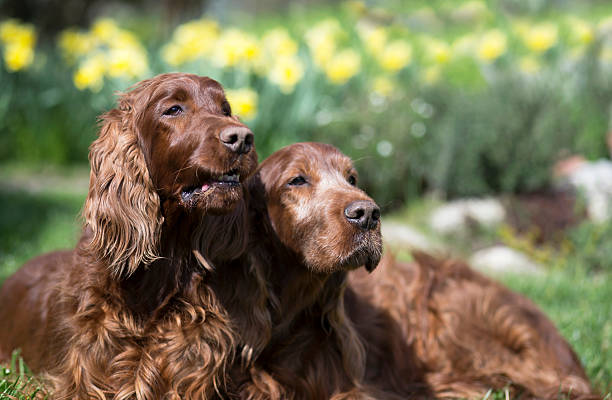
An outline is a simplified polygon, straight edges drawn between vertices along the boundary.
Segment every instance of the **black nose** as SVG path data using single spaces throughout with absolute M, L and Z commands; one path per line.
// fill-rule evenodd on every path
M 362 229 L 369 230 L 376 228 L 380 219 L 380 209 L 373 201 L 354 201 L 347 206 L 344 211 L 345 216 L 350 223 L 357 225 Z
M 220 139 L 224 145 L 230 149 L 230 150 L 239 154 L 244 154 L 249 152 L 253 148 L 254 136 L 253 134 L 247 127 L 233 126 L 225 129 L 220 133 Z

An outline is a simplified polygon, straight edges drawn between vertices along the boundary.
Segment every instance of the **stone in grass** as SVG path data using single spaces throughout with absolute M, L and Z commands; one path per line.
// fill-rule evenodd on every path
M 490 198 L 484 199 L 467 199 L 450 202 L 435 209 L 430 216 L 430 225 L 435 232 L 442 235 L 451 235 L 466 232 L 470 223 L 487 228 L 492 228 L 504 221 L 506 214 L 504 207 L 499 200 Z
M 472 267 L 488 274 L 493 275 L 500 273 L 512 273 L 536 275 L 542 273 L 544 270 L 543 266 L 532 260 L 525 254 L 517 250 L 501 245 L 497 245 L 489 248 L 482 249 L 472 254 L 469 262 Z
M 406 248 L 412 250 L 419 250 L 431 252 L 438 252 L 442 247 L 438 244 L 433 242 L 424 234 L 411 226 L 404 224 L 389 222 L 384 222 L 381 226 L 384 241 L 392 247 Z
M 584 195 L 588 214 L 591 219 L 596 222 L 604 222 L 611 218 L 612 204 L 612 161 L 608 160 L 600 160 L 593 162 L 584 162 L 567 174 L 567 179 L 572 186 Z

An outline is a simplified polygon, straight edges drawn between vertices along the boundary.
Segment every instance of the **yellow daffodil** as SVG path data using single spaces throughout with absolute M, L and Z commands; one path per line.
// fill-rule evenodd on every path
M 304 66 L 300 59 L 296 56 L 282 56 L 277 59 L 270 71 L 268 77 L 270 81 L 278 85 L 283 93 L 288 94 L 293 92 L 295 86 L 302 78 L 304 74 Z
M 5 44 L 10 43 L 14 37 L 18 36 L 22 30 L 21 25 L 18 21 L 13 19 L 3 21 L 0 25 L 0 40 Z
M 206 19 L 201 19 L 192 21 L 179 26 L 174 32 L 172 41 L 162 49 L 162 56 L 168 64 L 175 66 L 194 60 L 209 54 L 213 50 L 216 41 L 219 35 L 219 28 L 217 22 Z
M 64 57 L 71 62 L 74 62 L 78 58 L 88 53 L 93 49 L 95 44 L 93 37 L 88 34 L 79 32 L 71 29 L 61 32 L 58 43 Z
M 371 84 L 371 88 L 372 92 L 377 94 L 382 97 L 386 97 L 390 96 L 393 92 L 397 85 L 390 77 L 386 76 L 379 76 L 373 79 Z
M 36 35 L 33 26 L 29 24 L 22 24 L 15 20 L 8 20 L 0 24 L 0 39 L 4 45 L 18 45 L 22 47 L 26 47 L 33 48 L 36 40 Z
M 109 76 L 113 77 L 117 77 L 125 75 L 131 75 L 130 71 L 131 67 L 131 54 L 125 50 L 118 49 L 111 51 L 108 55 L 108 72 Z
M 389 43 L 384 49 L 378 58 L 379 63 L 383 69 L 394 72 L 400 70 L 411 63 L 412 59 L 412 48 L 410 44 L 402 40 L 396 40 Z
M 263 36 L 261 41 L 262 43 L 262 47 L 267 54 L 275 56 L 292 56 L 296 54 L 298 50 L 298 45 L 296 41 L 292 39 L 287 30 L 283 28 L 276 28 L 266 32 Z
M 180 46 L 173 43 L 169 43 L 161 49 L 161 55 L 163 60 L 168 64 L 172 66 L 178 66 L 186 62 L 190 58 L 190 54 L 184 51 L 184 48 Z
M 541 23 L 526 30 L 523 36 L 524 43 L 530 50 L 537 53 L 541 53 L 547 51 L 557 43 L 558 39 L 558 27 L 550 23 Z
M 212 57 L 215 63 L 221 67 L 231 67 L 239 65 L 244 66 L 249 66 L 249 62 L 253 62 L 257 60 L 261 50 L 256 38 L 253 36 L 237 29 L 229 29 L 221 34 L 218 40 Z
M 243 56 L 245 61 L 247 61 L 251 63 L 258 59 L 261 52 L 261 48 L 260 45 L 255 37 L 251 35 L 247 35 L 245 39 Z
M 368 52 L 375 56 L 380 56 L 384 50 L 387 42 L 387 33 L 385 29 L 381 27 L 374 27 L 367 25 L 362 24 L 357 26 L 357 31 Z
M 36 40 L 36 34 L 31 24 L 22 24 L 18 21 L 13 19 L 2 22 L 0 25 L 0 40 L 4 46 L 3 53 L 4 62 L 9 71 L 18 71 L 27 67 L 32 64 L 34 57 L 34 48 Z
M 73 77 L 73 81 L 76 87 L 81 90 L 88 89 L 95 91 L 100 90 L 104 83 L 104 77 L 133 79 L 143 77 L 149 73 L 147 52 L 136 36 L 132 33 L 119 27 L 112 19 L 104 18 L 96 21 L 92 26 L 89 32 L 80 32 L 72 30 L 66 30 L 60 35 L 58 44 L 68 62 L 79 62 Z
M 360 71 L 361 63 L 361 58 L 358 52 L 351 49 L 345 49 L 336 54 L 325 66 L 325 73 L 330 82 L 337 84 L 343 84 Z
M 112 43 L 116 35 L 121 31 L 113 19 L 109 18 L 100 18 L 94 22 L 91 28 L 91 33 L 94 38 L 99 41 L 103 43 L 110 44 Z
M 3 54 L 6 67 L 10 71 L 17 71 L 27 67 L 32 63 L 34 56 L 34 52 L 32 48 L 24 46 L 17 44 L 10 44 L 12 45 L 5 46 Z
M 109 51 L 108 56 L 107 67 L 108 75 L 112 77 L 116 77 L 137 78 L 142 77 L 148 73 L 148 65 L 146 53 L 137 48 L 117 48 Z
M 107 72 L 110 77 L 137 78 L 142 77 L 148 73 L 148 63 L 146 51 L 133 34 L 127 31 L 119 30 L 116 34 L 114 39 L 107 52 Z
M 106 61 L 103 54 L 98 53 L 86 58 L 81 64 L 73 76 L 73 80 L 76 87 L 80 90 L 89 89 L 93 91 L 98 91 L 102 88 L 105 71 Z
M 284 65 L 287 67 L 295 66 L 298 61 L 294 60 L 288 64 L 287 60 L 293 58 L 297 53 L 298 49 L 298 45 L 296 41 L 292 39 L 287 30 L 283 28 L 276 28 L 266 32 L 261 39 L 261 50 L 258 54 L 258 57 L 251 62 L 253 68 L 256 73 L 262 76 L 268 75 L 273 67 L 277 68 L 275 75 L 278 71 L 279 63 L 278 59 L 281 58 L 285 60 L 279 65 Z
M 477 57 L 481 60 L 488 62 L 494 61 L 507 51 L 507 38 L 505 34 L 498 29 L 494 29 L 487 32 L 483 35 L 477 49 Z
M 445 64 L 449 62 L 452 55 L 450 46 L 446 43 L 437 39 L 431 38 L 427 38 L 423 40 L 423 45 L 427 59 L 431 62 L 438 64 Z
M 581 19 L 575 17 L 571 17 L 567 19 L 567 24 L 569 29 L 570 35 L 570 39 L 573 44 L 582 45 L 587 45 L 593 42 L 595 35 L 595 31 L 594 27 L 587 22 Z
M 339 22 L 336 20 L 328 19 L 319 23 L 307 31 L 305 35 L 305 40 L 309 48 L 313 58 L 314 63 L 320 68 L 325 68 L 325 66 L 332 58 L 336 50 L 337 41 L 342 32 Z
M 245 120 L 250 120 L 256 117 L 258 105 L 258 96 L 256 92 L 248 88 L 245 88 L 232 90 L 230 89 L 226 90 L 226 96 L 234 114 Z
M 111 48 L 120 49 L 144 49 L 139 41 L 136 36 L 132 33 L 124 30 L 120 30 L 115 36 L 112 43 L 108 46 Z
M 315 41 L 319 41 L 325 39 L 337 39 L 342 33 L 342 29 L 338 21 L 330 18 L 322 21 L 318 23 L 313 27 L 306 32 L 305 37 L 307 42 Z
M 310 48 L 314 64 L 320 68 L 324 68 L 327 63 L 331 60 L 333 56 L 336 51 L 336 43 L 333 41 L 321 41 L 315 45 L 311 45 Z

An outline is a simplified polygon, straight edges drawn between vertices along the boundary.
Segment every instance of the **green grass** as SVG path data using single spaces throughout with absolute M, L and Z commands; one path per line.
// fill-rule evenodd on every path
M 73 173 L 60 172 L 49 175 L 47 170 L 47 179 L 39 179 L 33 180 L 30 175 L 35 172 L 9 166 L 0 168 L 0 228 L 0 283 L 31 257 L 51 250 L 74 247 L 80 230 L 79 213 L 85 198 L 86 190 L 82 183 L 78 186 L 70 185 L 69 181 L 75 178 Z M 9 180 L 7 171 L 13 172 Z M 79 181 L 83 180 L 81 171 Z
M 7 400 L 46 399 L 47 397 L 41 384 L 31 373 L 25 365 L 18 352 L 14 352 L 11 361 L 10 366 L 1 367 L 0 372 L 0 400 Z
M 82 171 L 55 171 L 48 177 L 49 172 L 9 167 L 0 169 L 0 283 L 29 258 L 54 249 L 73 247 L 77 240 L 80 228 L 79 213 L 86 195 L 86 173 Z M 612 384 L 612 269 L 589 273 L 582 265 L 565 265 L 564 268 L 554 268 L 539 277 L 509 276 L 499 277 L 504 283 L 534 300 L 551 318 L 578 353 L 594 385 L 603 393 L 611 396 Z M 0 399 L 30 399 L 29 395 L 39 388 L 38 383 L 32 380 L 18 357 L 14 356 L 8 375 L 4 370 L 0 371 Z M 403 213 L 387 219 L 399 221 L 417 221 L 422 225 L 427 219 L 423 217 L 432 209 L 431 205 L 420 203 L 407 208 Z M 505 399 L 503 391 L 489 393 L 488 399 Z M 44 178 L 32 179 L 42 173 Z M 9 320 L 1 324 L 10 324 Z

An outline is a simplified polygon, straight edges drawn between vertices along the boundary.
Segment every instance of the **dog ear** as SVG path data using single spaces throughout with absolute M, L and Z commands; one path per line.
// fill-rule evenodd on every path
M 261 177 L 261 172 L 258 171 L 246 181 L 247 195 L 248 196 L 250 220 L 256 220 L 263 217 L 266 213 L 267 205 L 266 189 Z
M 149 175 L 144 156 L 140 148 L 138 141 L 134 103 L 135 91 L 123 95 L 119 101 L 119 107 L 108 112 L 101 117 L 101 127 L 99 136 L 90 147 L 89 159 L 91 166 L 89 190 L 83 211 L 85 222 L 92 232 L 91 241 L 85 244 L 87 251 L 96 257 L 96 261 L 106 264 L 114 276 L 118 278 L 130 276 L 141 264 L 149 264 L 157 258 L 157 251 L 163 220 L 160 207 L 160 201 Z
M 337 343 L 340 347 L 342 356 L 344 369 L 349 375 L 355 383 L 362 382 L 365 375 L 366 357 L 366 352 L 364 344 L 358 331 L 348 315 L 346 311 L 345 302 L 345 293 L 348 283 L 346 272 L 336 272 L 330 276 L 319 296 L 319 300 L 323 314 L 323 319 L 327 320 L 336 337 Z

